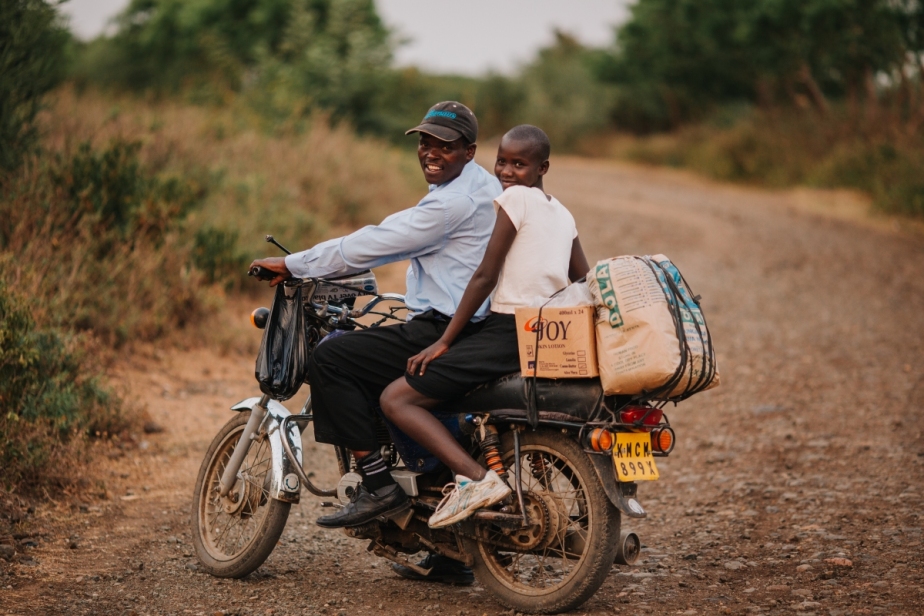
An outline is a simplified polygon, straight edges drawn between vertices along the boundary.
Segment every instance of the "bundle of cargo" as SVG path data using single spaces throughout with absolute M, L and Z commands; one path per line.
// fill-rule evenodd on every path
M 699 297 L 693 295 L 680 272 L 665 255 L 650 256 L 622 256 L 598 262 L 588 275 L 588 285 L 596 306 L 596 348 L 600 378 L 606 394 L 642 395 L 653 400 L 680 400 L 720 384 L 711 337 L 699 304 Z

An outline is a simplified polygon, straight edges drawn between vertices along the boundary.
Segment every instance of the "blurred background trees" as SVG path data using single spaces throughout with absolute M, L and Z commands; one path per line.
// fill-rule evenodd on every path
M 69 36 L 52 7 L 42 0 L 0 0 L 0 173 L 13 169 L 21 163 L 24 155 L 35 145 L 36 132 L 33 122 L 42 102 L 42 96 L 62 80 L 66 72 L 65 49 Z
M 514 74 L 473 77 L 436 74 L 394 64 L 395 37 L 380 19 L 373 0 L 132 0 L 109 33 L 85 44 L 70 37 L 50 0 L 0 0 L 0 281 L 0 447 L 11 490 L 58 474 L 44 472 L 72 454 L 82 438 L 130 431 L 137 415 L 124 414 L 117 396 L 99 384 L 99 351 L 143 341 L 214 336 L 221 328 L 202 327 L 230 293 L 241 289 L 246 262 L 265 253 L 264 232 L 299 247 L 376 220 L 413 202 L 424 188 L 410 152 L 417 140 L 403 135 L 438 100 L 458 99 L 477 111 L 482 145 L 519 122 L 539 125 L 550 134 L 554 153 L 567 152 L 681 166 L 723 179 L 781 186 L 804 184 L 865 190 L 881 211 L 924 218 L 924 1 L 911 0 L 638 0 L 606 48 L 588 48 L 563 31 Z

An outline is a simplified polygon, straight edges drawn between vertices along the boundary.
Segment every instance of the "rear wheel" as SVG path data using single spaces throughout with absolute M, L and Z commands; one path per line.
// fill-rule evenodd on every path
M 474 572 L 478 580 L 506 606 L 528 613 L 557 613 L 575 608 L 591 597 L 603 583 L 612 566 L 620 535 L 620 514 L 608 499 L 585 452 L 567 435 L 549 431 L 534 431 L 521 434 L 521 484 L 531 527 L 513 531 L 487 525 L 477 525 L 476 539 L 466 539 L 466 551 L 474 556 Z M 502 441 L 503 456 L 512 484 L 514 455 L 512 434 L 507 433 Z
M 272 478 L 271 446 L 264 431 L 256 435 L 238 473 L 239 477 L 235 486 L 226 497 L 221 497 L 219 491 L 220 479 L 249 418 L 249 413 L 241 412 L 224 425 L 210 445 L 199 471 L 194 493 L 192 514 L 193 542 L 203 570 L 218 577 L 241 578 L 256 570 L 272 552 L 284 528 L 291 504 L 273 499 L 268 492 Z

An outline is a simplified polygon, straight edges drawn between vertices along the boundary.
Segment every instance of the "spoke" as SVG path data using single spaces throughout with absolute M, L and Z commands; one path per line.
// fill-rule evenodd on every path
M 219 543 L 225 534 L 232 526 L 235 520 L 235 518 L 230 515 L 227 523 L 222 530 L 215 539 L 215 544 Z

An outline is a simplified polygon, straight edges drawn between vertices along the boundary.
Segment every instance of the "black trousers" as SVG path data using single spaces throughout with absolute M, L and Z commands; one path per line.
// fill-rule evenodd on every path
M 388 385 L 405 374 L 408 359 L 438 340 L 450 321 L 438 313 L 428 311 L 403 324 L 351 332 L 325 341 L 318 345 L 309 362 L 309 371 L 316 440 L 360 451 L 373 451 L 378 445 L 375 433 L 375 415 L 381 394 Z M 519 370 L 513 315 L 492 315 L 479 323 L 468 323 L 447 353 L 431 363 L 423 377 L 408 377 L 410 385 L 431 399 L 448 400 L 465 393 L 479 384 Z

